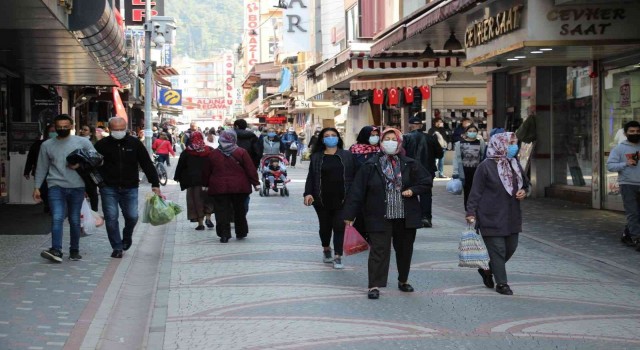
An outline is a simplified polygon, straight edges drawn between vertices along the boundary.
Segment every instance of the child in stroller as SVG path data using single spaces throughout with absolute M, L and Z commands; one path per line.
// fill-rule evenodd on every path
M 268 181 L 268 184 L 274 192 L 278 191 L 276 184 L 278 182 L 284 183 L 288 183 L 290 181 L 287 177 L 286 167 L 282 164 L 278 158 L 271 158 L 268 165 L 264 171 L 264 175 Z

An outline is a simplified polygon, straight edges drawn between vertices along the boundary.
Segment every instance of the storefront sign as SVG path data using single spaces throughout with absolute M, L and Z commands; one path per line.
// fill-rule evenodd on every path
M 227 106 L 224 98 L 187 98 L 186 100 L 197 105 L 197 109 L 205 110 L 220 109 L 226 110 Z
M 116 1 L 115 4 L 116 6 L 124 16 L 124 21 L 127 26 L 142 26 L 145 21 L 145 12 L 146 0 L 124 0 L 124 12 L 120 7 L 120 1 Z M 164 0 L 153 0 L 151 3 L 152 12 L 152 16 L 164 16 Z
M 522 13 L 523 5 L 516 5 L 509 9 L 489 17 L 475 22 L 467 28 L 465 36 L 465 46 L 468 48 L 484 44 L 501 36 L 521 28 L 522 22 Z
M 607 30 L 616 22 L 622 22 L 628 17 L 625 8 L 603 8 L 595 7 L 567 8 L 557 7 L 547 13 L 547 20 L 555 25 L 559 23 L 559 34 L 563 36 L 575 36 L 579 37 L 583 36 L 602 35 L 606 34 Z
M 287 120 L 286 116 L 281 115 L 277 115 L 277 116 L 270 117 L 266 117 L 266 124 L 284 124 L 288 121 Z
M 259 36 L 260 26 L 259 20 L 260 20 L 260 0 L 244 0 L 245 8 L 244 6 L 245 16 L 244 20 L 245 28 L 245 41 L 244 46 L 245 50 L 244 57 L 246 73 L 257 63 L 260 57 L 260 40 Z
M 310 9 L 308 4 L 311 0 L 290 0 L 284 12 L 284 25 L 282 37 L 283 37 L 282 44 L 284 52 L 291 53 L 305 52 L 310 51 L 310 35 L 309 26 L 311 22 L 310 17 Z
M 463 105 L 466 106 L 476 106 L 477 104 L 477 98 L 475 97 L 463 97 Z
M 232 106 L 234 102 L 234 58 L 232 52 L 228 52 L 224 54 L 225 86 L 225 102 L 228 107 Z

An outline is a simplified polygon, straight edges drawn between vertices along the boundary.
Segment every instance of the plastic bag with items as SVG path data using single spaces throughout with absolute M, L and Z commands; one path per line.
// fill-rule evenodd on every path
M 172 221 L 183 209 L 177 204 L 169 200 L 165 200 L 156 194 L 147 196 L 142 218 L 142 222 L 151 224 L 153 226 L 163 225 Z
M 447 182 L 446 187 L 447 192 L 452 193 L 450 194 L 458 195 L 462 194 L 463 190 L 463 185 L 461 180 L 456 178 Z

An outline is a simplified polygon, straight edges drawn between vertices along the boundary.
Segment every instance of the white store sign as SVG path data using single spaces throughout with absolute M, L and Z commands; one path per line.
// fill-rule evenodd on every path
M 310 51 L 310 10 L 309 6 L 310 0 L 290 0 L 284 12 L 283 19 L 283 39 L 282 43 L 283 51 L 290 53 L 306 52 Z

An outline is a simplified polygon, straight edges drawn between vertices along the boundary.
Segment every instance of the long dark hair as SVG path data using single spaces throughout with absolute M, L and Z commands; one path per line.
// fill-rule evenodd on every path
M 369 145 L 369 139 L 373 131 L 379 131 L 377 127 L 369 126 L 364 126 L 360 131 L 357 137 L 356 142 L 359 144 L 364 144 Z
M 324 134 L 328 131 L 332 131 L 336 133 L 338 138 L 338 144 L 337 146 L 339 149 L 343 149 L 344 144 L 342 139 L 338 130 L 332 127 L 329 127 L 322 129 L 319 134 L 315 144 L 313 147 L 313 153 L 325 152 L 323 151 L 327 149 L 323 141 L 324 138 Z

